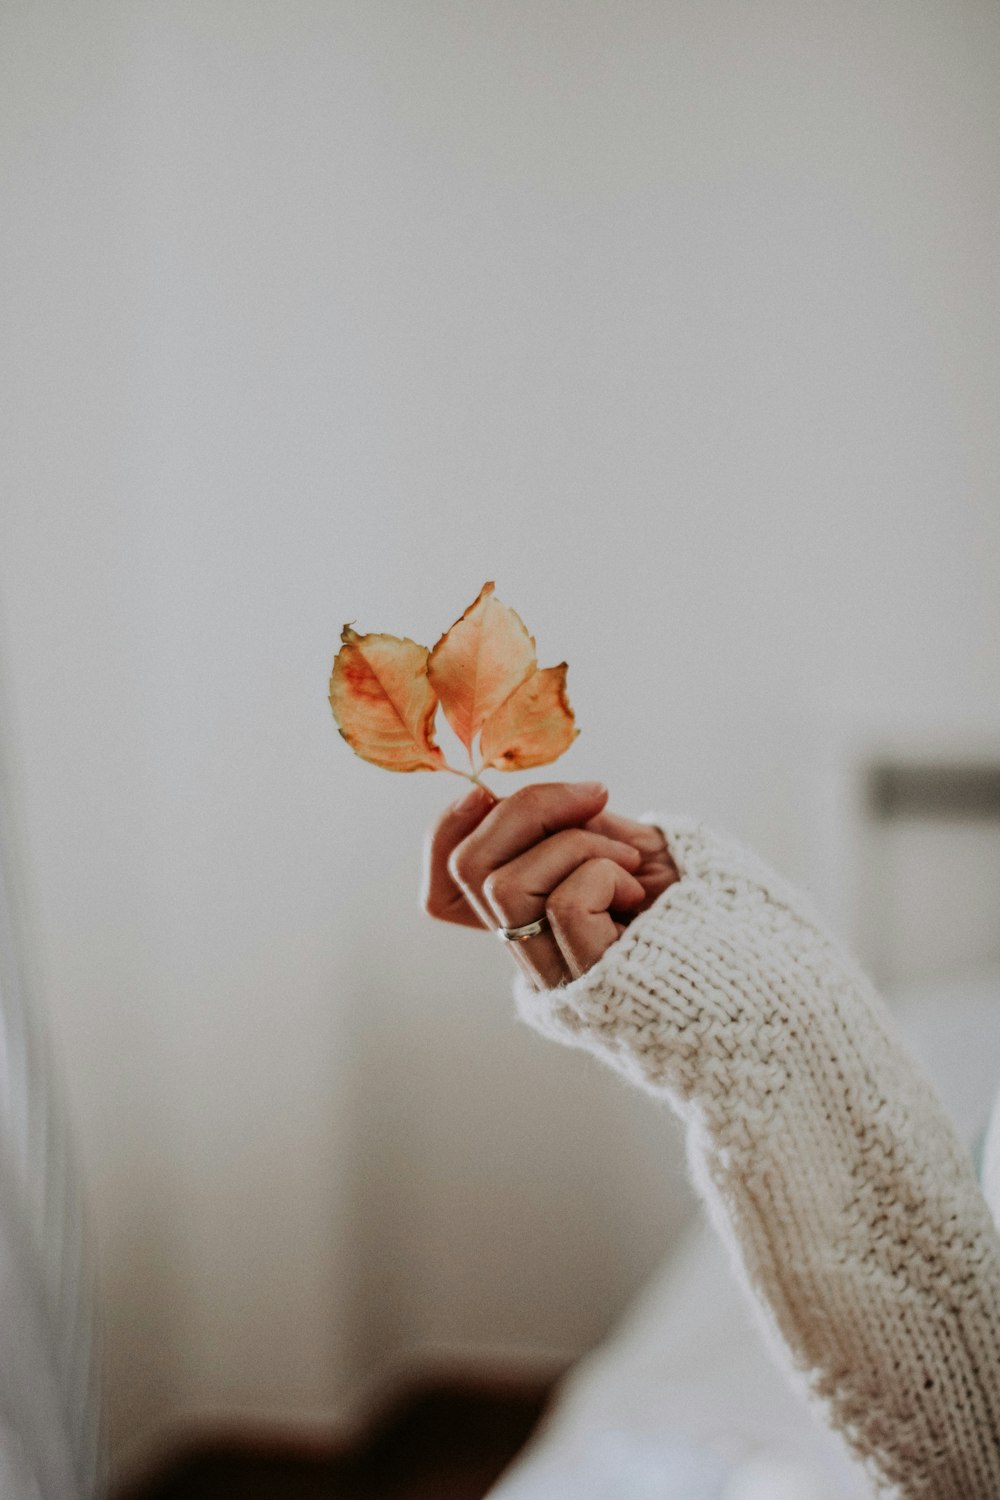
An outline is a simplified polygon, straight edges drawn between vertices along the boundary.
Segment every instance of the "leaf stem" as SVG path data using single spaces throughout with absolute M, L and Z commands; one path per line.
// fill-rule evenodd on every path
M 459 776 L 467 780 L 486 791 L 495 798 L 496 794 L 486 783 L 481 780 L 480 772 L 485 768 L 481 767 L 477 770 L 467 771 L 455 767 L 446 762 L 442 769 Z

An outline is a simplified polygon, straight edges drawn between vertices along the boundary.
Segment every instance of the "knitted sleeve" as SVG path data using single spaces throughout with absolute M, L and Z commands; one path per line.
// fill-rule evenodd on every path
M 689 820 L 657 819 L 681 876 L 581 978 L 562 987 L 536 992 L 519 979 L 516 1000 L 522 1017 L 547 1035 L 595 1053 L 643 1088 L 670 1101 L 685 1122 L 692 1173 L 773 1342 L 784 1348 L 812 1396 L 868 1468 L 876 1487 L 913 1500 L 981 1500 L 1000 1495 L 1000 1241 L 968 1158 L 926 1077 L 906 1051 L 884 1004 L 796 891 L 745 848 Z

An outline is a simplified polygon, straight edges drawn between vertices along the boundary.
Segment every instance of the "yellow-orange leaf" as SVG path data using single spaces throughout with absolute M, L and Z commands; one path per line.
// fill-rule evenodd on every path
M 342 633 L 343 644 L 334 661 L 328 697 L 341 735 L 361 758 L 394 771 L 439 770 L 446 764 L 441 750 L 434 741 L 432 728 L 438 700 L 427 676 L 428 649 L 411 640 L 384 634 L 359 635 L 347 624 Z
M 429 655 L 428 678 L 453 729 L 471 754 L 473 740 L 485 722 L 536 668 L 535 643 L 517 613 L 495 598 L 493 582 L 486 583 L 476 600 L 440 639 Z
M 521 770 L 549 763 L 565 751 L 578 733 L 566 694 L 567 664 L 563 663 L 558 666 L 535 670 L 482 725 L 480 744 L 483 766 L 504 770 Z

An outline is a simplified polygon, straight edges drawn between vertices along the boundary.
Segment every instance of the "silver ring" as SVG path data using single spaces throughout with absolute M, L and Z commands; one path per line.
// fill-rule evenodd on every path
M 535 921 L 518 927 L 500 927 L 497 931 L 498 938 L 505 942 L 523 942 L 545 931 L 549 927 L 548 918 L 544 915 Z

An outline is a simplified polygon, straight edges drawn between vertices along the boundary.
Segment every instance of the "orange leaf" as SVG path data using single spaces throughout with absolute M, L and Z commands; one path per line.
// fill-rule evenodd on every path
M 520 770 L 549 763 L 565 751 L 579 733 L 566 694 L 566 662 L 558 666 L 535 670 L 505 701 L 482 726 L 480 746 L 484 768 L 491 767 L 501 770 Z
M 437 697 L 427 678 L 428 649 L 411 640 L 384 634 L 359 635 L 347 624 L 342 633 L 343 644 L 334 661 L 328 696 L 341 736 L 361 758 L 393 771 L 437 770 L 444 767 L 444 756 L 432 737 Z
M 428 677 L 450 724 L 471 755 L 472 740 L 485 722 L 536 667 L 535 643 L 517 614 L 494 597 L 492 581 L 485 584 L 476 600 L 439 640 L 428 658 Z

